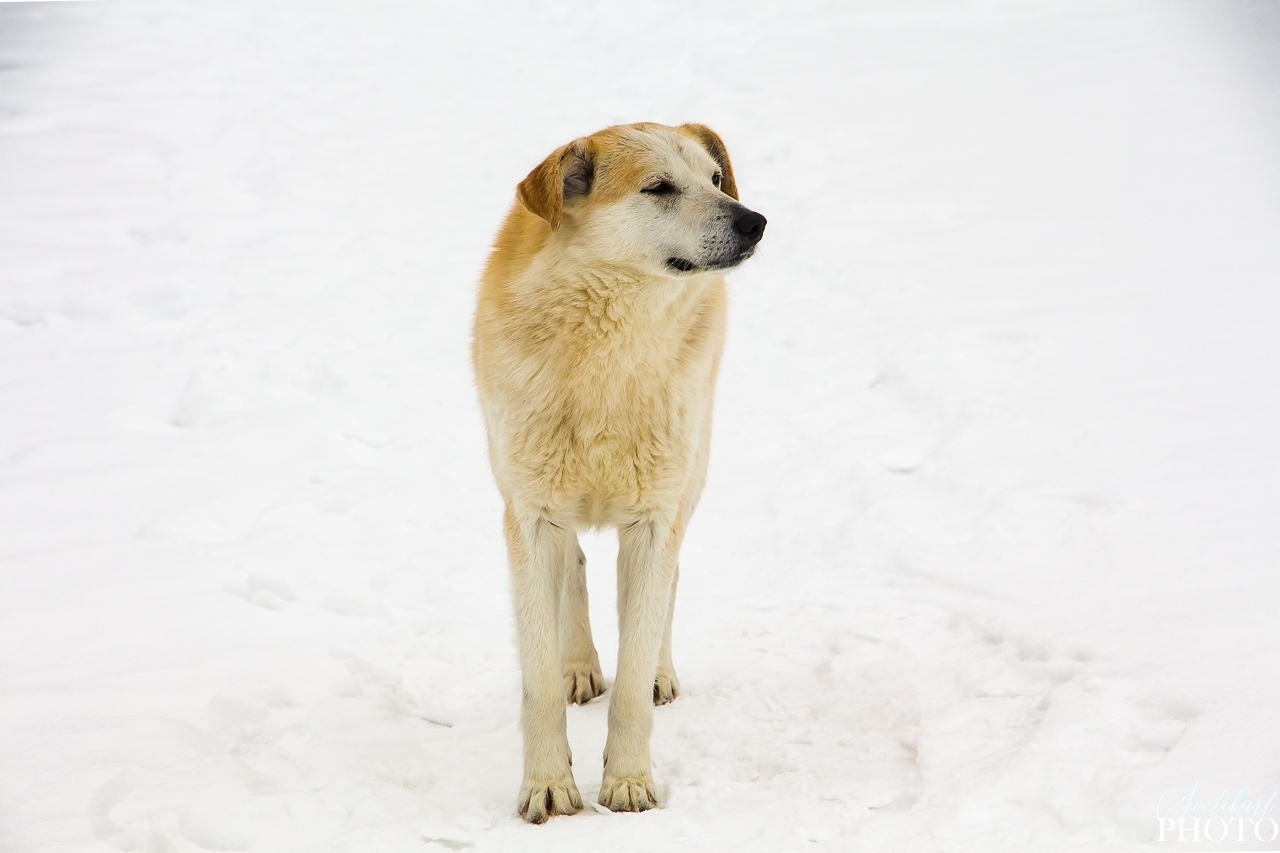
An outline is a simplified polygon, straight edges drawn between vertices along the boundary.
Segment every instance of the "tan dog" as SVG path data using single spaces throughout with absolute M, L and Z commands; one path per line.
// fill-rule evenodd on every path
M 473 355 L 494 475 L 505 502 L 505 532 L 513 581 L 523 688 L 524 779 L 519 796 L 519 813 L 533 823 L 581 810 L 566 734 L 566 700 L 585 704 L 606 689 L 589 627 L 584 558 L 575 534 L 580 529 L 613 525 L 619 530 L 618 595 L 620 642 L 599 802 L 615 811 L 639 811 L 656 807 L 649 752 L 653 705 L 671 702 L 680 690 L 671 659 L 671 629 L 680 542 L 702 491 L 707 465 L 714 383 L 724 338 L 726 295 L 721 273 L 751 256 L 764 231 L 766 218 L 740 205 L 732 168 L 721 138 L 705 126 L 640 124 L 608 128 L 557 149 L 522 181 L 483 275 L 475 323 Z

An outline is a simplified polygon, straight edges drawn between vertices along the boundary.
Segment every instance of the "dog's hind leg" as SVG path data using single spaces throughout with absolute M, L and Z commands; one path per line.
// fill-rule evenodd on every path
M 517 806 L 522 817 L 534 823 L 543 823 L 549 816 L 579 812 L 583 805 L 571 771 L 571 761 L 566 728 L 566 708 L 562 684 L 559 615 L 569 543 L 567 531 L 536 512 L 518 513 L 509 504 L 504 519 L 514 590 L 517 632 L 522 674 L 522 700 L 521 719 L 524 747 L 524 776 Z
M 645 518 L 619 529 L 618 598 L 620 635 L 618 669 L 609 705 L 609 728 L 605 751 L 605 767 L 599 802 L 614 811 L 643 811 L 657 806 L 651 773 L 649 746 L 653 714 L 653 689 L 664 632 L 670 610 L 671 592 L 683 530 L 683 521 Z
M 591 633 L 585 570 L 586 560 L 575 534 L 570 531 L 560 619 L 564 685 L 567 699 L 569 703 L 584 704 L 605 692 L 605 683 Z
M 677 564 L 671 583 L 665 628 L 653 687 L 653 704 L 658 705 L 668 704 L 680 695 L 680 686 L 672 661 L 672 626 L 674 614 L 676 593 L 679 576 L 679 568 Z

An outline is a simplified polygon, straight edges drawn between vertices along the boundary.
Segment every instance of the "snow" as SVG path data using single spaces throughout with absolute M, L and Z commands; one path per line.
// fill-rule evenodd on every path
M 1280 13 L 1265 3 L 640 4 L 228 3 L 0 4 L 0 847 L 7 851 L 853 850 L 932 851 L 1207 849 L 1158 841 L 1156 803 L 1168 792 L 1280 788 L 1279 706 L 1280 468 L 1280 164 Z M 638 816 L 588 812 L 532 828 L 517 820 L 519 684 L 496 491 L 490 478 L 466 353 L 475 278 L 517 181 L 554 146 L 613 122 L 705 121 L 727 139 L 745 201 L 771 221 L 760 255 L 730 278 L 733 303 L 708 488 L 685 547 L 674 639 L 684 696 L 655 713 L 655 774 L 663 809 Z M 608 676 L 615 658 L 611 538 L 586 539 L 597 644 Z M 587 799 L 598 791 L 605 699 L 568 714 L 578 784 Z

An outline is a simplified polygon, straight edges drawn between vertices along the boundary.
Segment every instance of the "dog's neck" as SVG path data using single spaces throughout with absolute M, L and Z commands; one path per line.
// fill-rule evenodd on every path
M 550 231 L 544 222 L 516 205 L 496 240 L 495 257 L 505 257 L 507 266 L 495 273 L 502 282 L 503 299 L 514 308 L 507 320 L 528 328 L 532 340 L 618 353 L 661 350 L 677 347 L 682 332 L 702 316 L 707 289 L 721 277 L 713 273 L 675 276 L 657 274 L 583 253 L 568 226 L 559 233 Z
M 574 302 L 591 311 L 634 312 L 640 318 L 649 315 L 663 315 L 697 295 L 706 284 L 695 277 L 680 279 L 652 274 L 632 268 L 611 265 L 600 261 L 584 264 L 571 261 L 567 263 L 552 265 L 545 278 L 546 291 L 557 296 L 573 295 Z
M 586 335 L 618 346 L 642 337 L 651 337 L 657 328 L 679 328 L 684 317 L 692 318 L 698 314 L 703 296 L 715 276 L 707 275 L 677 278 L 647 274 L 642 271 L 595 262 L 589 265 L 574 262 L 540 264 L 535 261 L 522 279 L 517 300 L 534 317 L 563 334 L 575 336 Z

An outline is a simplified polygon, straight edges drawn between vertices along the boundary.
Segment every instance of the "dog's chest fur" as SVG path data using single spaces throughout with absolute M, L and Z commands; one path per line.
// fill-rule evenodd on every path
M 725 292 L 720 279 L 684 284 L 675 293 L 657 294 L 655 284 L 632 282 L 603 287 L 572 283 L 544 283 L 523 293 L 507 291 L 501 324 L 481 304 L 476 327 L 488 329 L 476 352 L 494 463 L 500 486 L 511 497 L 537 502 L 552 516 L 571 524 L 598 526 L 627 522 L 657 508 L 680 503 L 708 440 L 713 383 L 724 334 Z

